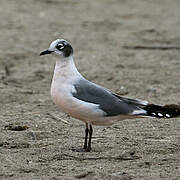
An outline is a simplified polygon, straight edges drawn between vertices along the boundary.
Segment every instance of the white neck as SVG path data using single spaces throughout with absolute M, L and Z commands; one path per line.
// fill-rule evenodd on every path
M 70 56 L 66 58 L 61 58 L 56 61 L 55 69 L 54 72 L 53 81 L 59 79 L 66 81 L 64 82 L 71 81 L 72 81 L 80 77 L 82 77 L 80 73 L 78 71 L 75 65 L 73 60 L 73 56 Z

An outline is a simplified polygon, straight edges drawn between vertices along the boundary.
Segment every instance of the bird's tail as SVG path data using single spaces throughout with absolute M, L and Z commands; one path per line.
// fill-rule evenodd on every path
M 180 117 L 180 105 L 172 104 L 167 105 L 163 106 L 156 105 L 152 104 L 148 104 L 142 108 L 146 111 L 146 115 L 151 117 L 162 118 L 171 118 Z

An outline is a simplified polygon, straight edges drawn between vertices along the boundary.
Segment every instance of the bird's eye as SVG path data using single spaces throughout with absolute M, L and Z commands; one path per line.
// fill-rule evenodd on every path
M 62 44 L 57 44 L 56 48 L 59 50 L 62 50 L 64 47 L 64 45 Z

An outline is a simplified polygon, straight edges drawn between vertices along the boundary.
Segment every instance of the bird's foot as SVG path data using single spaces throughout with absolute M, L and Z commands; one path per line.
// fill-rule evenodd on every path
M 77 152 L 90 152 L 91 150 L 92 149 L 88 147 L 86 148 L 78 148 L 80 149 L 71 148 L 72 151 Z

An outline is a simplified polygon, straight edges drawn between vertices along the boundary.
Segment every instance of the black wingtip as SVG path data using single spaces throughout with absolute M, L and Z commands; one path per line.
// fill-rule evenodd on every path
M 180 106 L 173 104 L 162 106 L 152 104 L 148 104 L 147 106 L 143 108 L 143 109 L 147 111 L 147 115 L 152 117 L 161 118 L 171 118 L 180 117 Z

